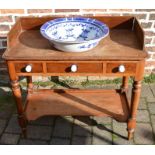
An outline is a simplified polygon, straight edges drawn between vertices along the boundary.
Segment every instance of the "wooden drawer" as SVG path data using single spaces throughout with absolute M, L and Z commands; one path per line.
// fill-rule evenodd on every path
M 16 72 L 19 73 L 26 73 L 27 71 L 26 72 L 26 67 L 27 65 L 31 65 L 32 69 L 30 72 L 31 73 L 42 73 L 43 71 L 43 67 L 42 63 L 37 62 L 35 63 L 23 62 L 25 63 L 16 63 L 14 64 Z
M 135 74 L 136 72 L 137 63 L 135 62 L 128 62 L 130 63 L 126 62 L 117 62 L 119 63 L 115 62 L 109 62 L 111 63 L 107 63 L 106 68 L 106 73 L 112 73 L 117 74 L 115 73 L 120 74 Z M 119 71 L 119 67 L 122 66 L 123 66 L 124 70 L 123 72 Z
M 47 72 L 50 73 L 75 73 L 73 74 L 78 73 L 103 73 L 103 66 L 102 62 L 51 62 L 46 64 L 47 68 Z M 72 72 L 71 67 L 73 66 L 71 65 L 75 65 L 77 66 L 77 70 L 76 72 Z

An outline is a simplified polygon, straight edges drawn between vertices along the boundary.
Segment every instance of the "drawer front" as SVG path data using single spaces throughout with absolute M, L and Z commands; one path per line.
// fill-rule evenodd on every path
M 50 73 L 102 73 L 103 71 L 103 65 L 101 61 L 101 63 L 97 63 L 91 62 L 93 63 L 89 62 L 88 63 L 76 62 L 78 63 L 74 62 L 58 62 L 56 63 L 48 63 L 46 64 L 47 68 L 47 72 Z M 74 71 L 76 72 L 72 71 L 72 66 L 76 66 L 76 69 L 78 70 Z
M 30 63 L 26 62 L 24 63 L 16 63 L 14 64 L 16 72 L 19 73 L 27 73 L 26 68 L 28 65 L 31 66 L 31 71 L 30 69 L 29 73 L 42 73 L 43 71 L 43 67 L 42 63 Z
M 115 73 L 120 74 L 132 74 L 132 75 L 136 73 L 136 68 L 137 64 L 136 63 L 132 63 L 120 62 L 122 63 L 118 62 L 119 63 L 115 62 L 113 63 L 107 63 L 106 69 L 106 73 L 112 73 L 117 74 Z

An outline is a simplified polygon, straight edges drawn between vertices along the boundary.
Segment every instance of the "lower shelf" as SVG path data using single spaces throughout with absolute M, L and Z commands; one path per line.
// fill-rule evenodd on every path
M 63 116 L 67 115 L 78 116 L 107 116 L 112 117 L 119 121 L 127 121 L 129 114 L 129 104 L 127 98 L 126 93 L 122 93 L 121 94 L 119 90 L 84 90 L 70 89 L 62 90 L 56 89 L 58 90 L 40 90 L 36 91 L 31 94 L 28 95 L 27 102 L 25 108 L 25 113 L 27 120 L 34 120 L 42 116 L 47 115 L 59 115 Z

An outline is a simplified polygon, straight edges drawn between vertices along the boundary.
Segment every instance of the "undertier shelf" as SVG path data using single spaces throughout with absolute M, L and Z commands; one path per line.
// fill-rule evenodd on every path
M 47 115 L 59 115 L 63 116 L 67 115 L 78 116 L 108 116 L 120 121 L 124 122 L 127 121 L 129 114 L 129 103 L 127 98 L 126 93 L 120 93 L 120 90 L 89 90 L 67 89 L 57 89 L 55 90 L 39 90 L 35 91 L 31 94 L 28 95 L 26 104 L 25 109 L 25 114 L 27 119 L 30 120 L 34 120 L 42 116 Z

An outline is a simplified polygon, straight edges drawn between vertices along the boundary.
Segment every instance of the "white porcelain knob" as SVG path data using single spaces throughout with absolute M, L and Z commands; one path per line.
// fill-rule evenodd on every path
M 125 66 L 124 65 L 120 65 L 118 68 L 118 71 L 122 73 L 125 72 Z
M 26 72 L 31 72 L 32 70 L 32 65 L 27 65 L 25 68 Z
M 71 66 L 71 72 L 76 72 L 77 70 L 77 64 L 76 66 L 75 64 Z

